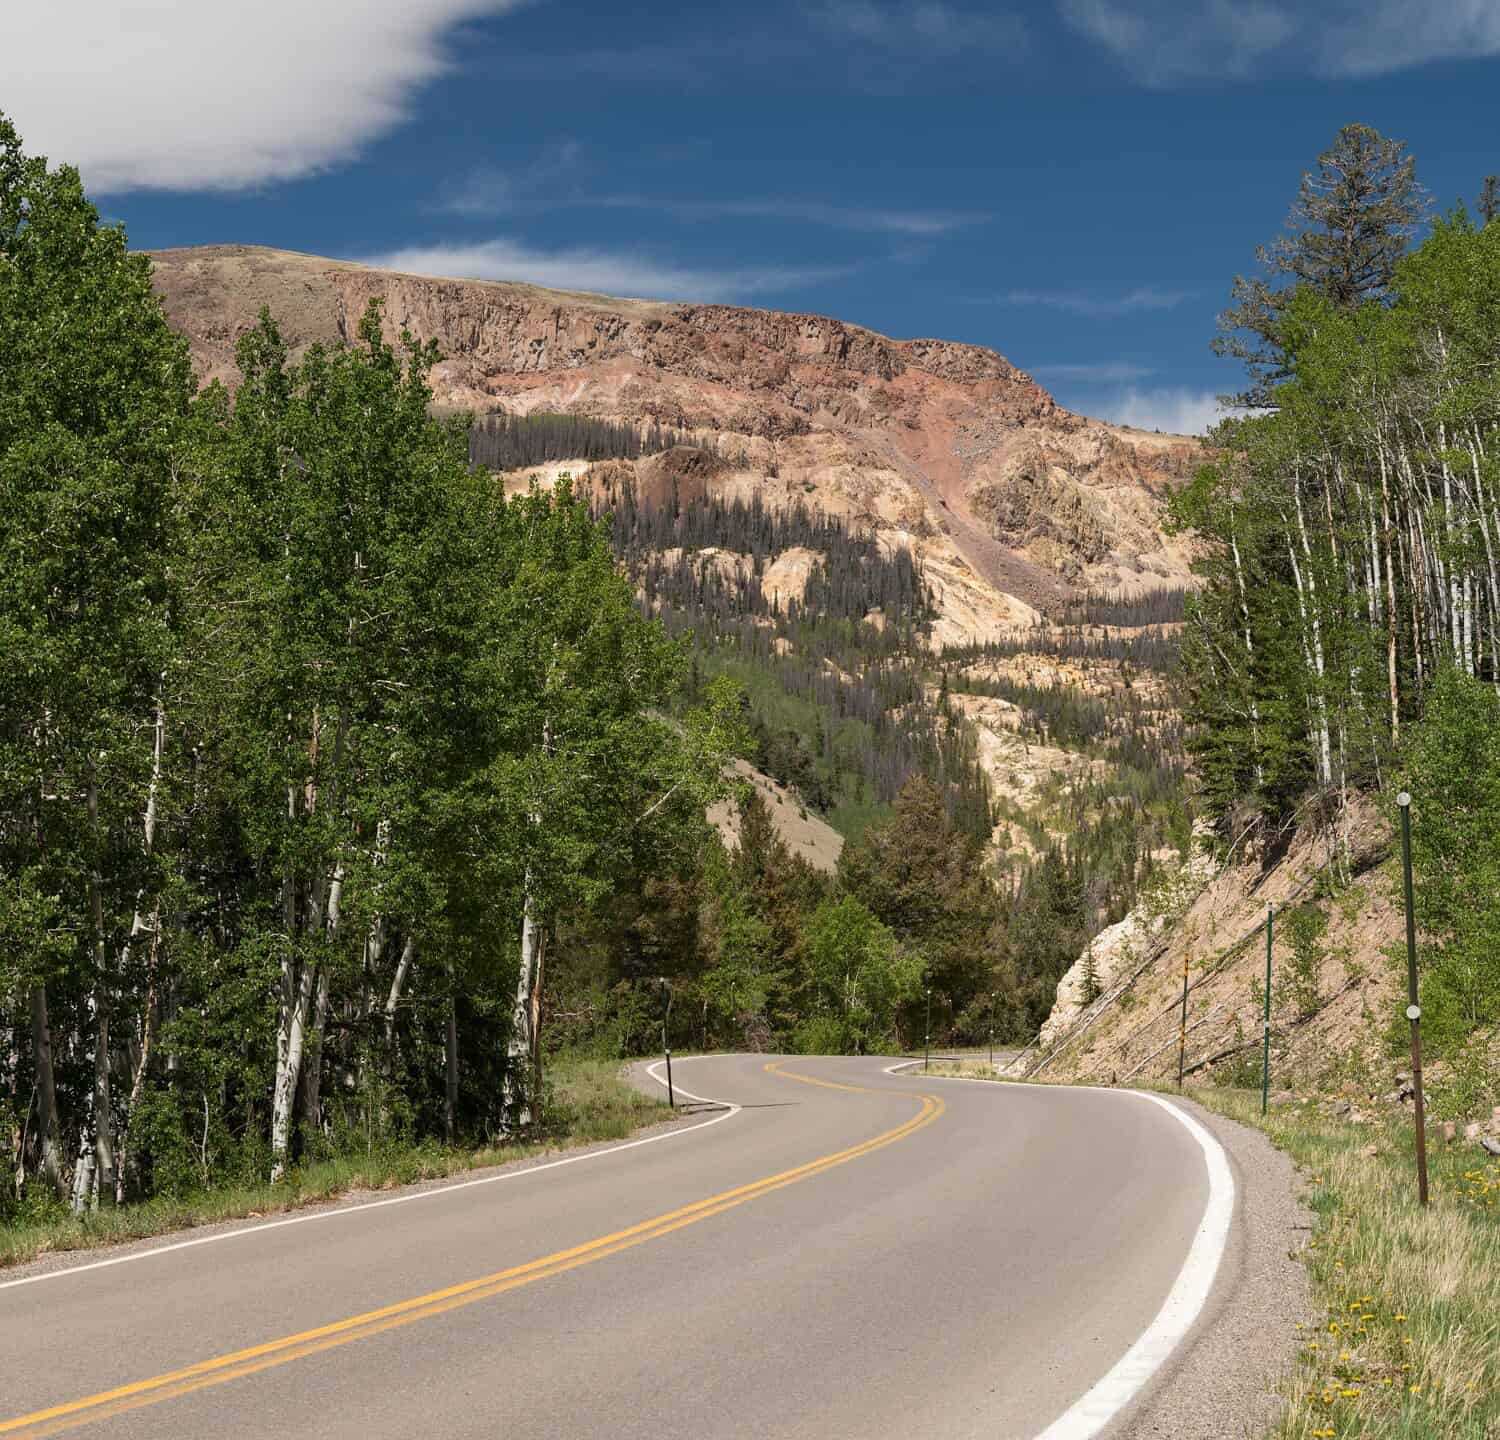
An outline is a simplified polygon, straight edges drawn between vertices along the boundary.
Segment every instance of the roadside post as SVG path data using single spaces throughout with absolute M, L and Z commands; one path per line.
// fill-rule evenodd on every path
M 1419 1202 L 1424 1208 L 1429 1202 L 1429 1197 L 1420 1031 L 1421 1012 L 1418 987 L 1410 815 L 1411 794 L 1403 789 L 1397 797 L 1401 813 L 1408 982 L 1408 1004 L 1406 1012 L 1410 1027 Z
M 1185 1048 L 1189 983 L 1189 953 L 1185 948 L 1183 963 L 1183 982 L 1179 1038 L 1179 1063 L 1177 1084 L 1180 1092 L 1184 1082 L 1185 1058 Z
M 925 989 L 926 1011 L 924 1046 L 924 1073 L 930 1071 L 931 1008 L 931 991 L 930 986 Z
M 659 980 L 666 992 L 666 1004 L 662 1021 L 662 1043 L 665 1059 L 669 1097 L 669 1106 L 675 1109 L 675 1095 L 672 1077 L 671 1053 L 668 1035 L 668 1027 L 673 995 L 670 981 L 664 977 Z
M 994 1053 L 995 1027 L 996 995 L 993 991 L 990 997 L 991 1002 L 990 1011 L 989 1036 L 989 1068 L 993 1071 L 995 1066 Z
M 1263 1036 L 1262 1117 L 1266 1116 L 1268 1109 L 1271 1029 L 1272 957 L 1274 904 L 1268 903 L 1266 923 L 1266 959 Z

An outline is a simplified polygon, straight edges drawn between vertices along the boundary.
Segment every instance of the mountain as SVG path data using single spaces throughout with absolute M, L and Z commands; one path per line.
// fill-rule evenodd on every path
M 1068 412 L 1027 375 L 990 349 L 938 340 L 897 340 L 827 317 L 734 307 L 609 298 L 512 283 L 427 278 L 250 245 L 154 251 L 156 283 L 172 322 L 187 335 L 202 376 L 233 382 L 235 341 L 267 305 L 294 347 L 349 338 L 370 297 L 384 298 L 387 331 L 437 341 L 445 357 L 432 376 L 436 400 L 444 408 L 529 414 L 557 412 L 674 429 L 730 458 L 714 485 L 726 496 L 759 494 L 768 506 L 796 501 L 876 528 L 888 542 L 913 548 L 937 597 L 934 644 L 969 643 L 1002 635 L 1088 591 L 1138 593 L 1186 583 L 1188 548 L 1161 530 L 1160 499 L 1194 464 L 1198 442 L 1106 424 Z
M 689 702 L 701 682 L 726 673 L 744 688 L 764 798 L 789 845 L 825 866 L 920 773 L 939 782 L 949 815 L 1015 884 L 1050 854 L 1067 854 L 1091 931 L 1125 914 L 1155 861 L 1188 843 L 1181 741 L 1171 682 L 1190 544 L 1163 531 L 1163 498 L 1197 463 L 1199 441 L 1112 426 L 1071 412 L 994 350 L 938 340 L 896 340 L 832 318 L 735 307 L 610 298 L 510 283 L 428 278 L 277 250 L 227 245 L 154 252 L 155 281 L 170 319 L 188 338 L 201 376 L 234 384 L 236 339 L 269 307 L 293 349 L 351 339 L 371 298 L 382 298 L 387 334 L 437 342 L 443 358 L 430 376 L 437 407 L 478 415 L 470 451 L 515 490 L 571 471 L 611 510 L 615 549 L 640 584 L 642 600 L 693 652 Z

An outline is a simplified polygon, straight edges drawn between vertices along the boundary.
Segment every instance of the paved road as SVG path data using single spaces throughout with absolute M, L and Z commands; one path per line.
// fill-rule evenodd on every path
M 528 1440 L 928 1436 L 1082 1440 L 1130 1386 L 1157 1362 L 1136 1341 L 1157 1322 L 1156 1353 L 1193 1317 L 1193 1265 L 1201 1272 L 1217 1195 L 1210 1153 L 1164 1103 L 1130 1095 L 894 1076 L 870 1059 L 712 1057 L 678 1064 L 678 1084 L 742 1108 L 702 1112 L 700 1125 L 567 1164 L 297 1223 L 252 1227 L 222 1239 L 0 1286 L 0 1435 L 34 1437 L 81 1430 L 124 1437 L 524 1437 Z M 1112 1370 L 1087 1417 L 1076 1402 Z

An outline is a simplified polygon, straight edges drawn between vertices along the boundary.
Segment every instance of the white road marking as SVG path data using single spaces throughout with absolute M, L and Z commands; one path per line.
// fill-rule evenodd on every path
M 1132 1402 L 1190 1332 L 1206 1305 L 1226 1248 L 1235 1204 L 1235 1183 L 1226 1155 L 1216 1138 L 1192 1116 L 1162 1097 L 1141 1090 L 1113 1090 L 1108 1087 L 1026 1086 L 1041 1089 L 1087 1089 L 1132 1096 L 1162 1107 L 1185 1127 L 1202 1150 L 1208 1174 L 1210 1196 L 1186 1258 L 1160 1310 L 1132 1346 L 1101 1379 L 1040 1434 L 1034 1440 L 1093 1440 Z M 1026 1082 L 1001 1082 L 965 1077 L 930 1077 L 926 1078 L 999 1086 Z M 890 1075 L 923 1062 L 910 1061 L 886 1067 Z
M 30 1276 L 0 1282 L 2 1291 L 147 1259 L 182 1250 L 265 1233 L 285 1227 L 361 1215 L 369 1211 L 442 1196 L 471 1188 L 514 1180 L 558 1168 L 600 1158 L 693 1133 L 733 1117 L 741 1111 L 741 1105 L 695 1095 L 676 1086 L 678 1093 L 701 1102 L 725 1106 L 723 1112 L 693 1125 L 505 1173 L 435 1186 L 431 1189 L 246 1226 Z M 646 1071 L 664 1087 L 665 1083 L 653 1066 Z M 679 1058 L 678 1063 L 714 1056 L 691 1056 Z

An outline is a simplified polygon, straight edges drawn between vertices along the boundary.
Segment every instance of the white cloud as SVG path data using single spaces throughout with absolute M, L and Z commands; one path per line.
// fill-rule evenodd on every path
M 1017 51 L 1026 48 L 1029 34 L 1021 17 L 989 6 L 983 14 L 938 0 L 907 0 L 903 3 L 878 3 L 874 0 L 828 0 L 814 14 L 827 27 L 854 40 L 905 53 L 924 52 L 932 56 L 946 57 L 979 50 Z
M 1225 416 L 1215 392 L 1179 387 L 1142 389 L 1131 386 L 1092 408 L 1099 418 L 1145 430 L 1159 430 L 1171 434 L 1200 435 Z
M 611 295 L 685 301 L 727 301 L 788 290 L 839 278 L 852 272 L 854 266 L 774 266 L 719 269 L 692 267 L 659 262 L 645 255 L 580 247 L 556 251 L 537 250 L 507 237 L 470 245 L 436 245 L 408 247 L 367 259 L 365 263 L 404 272 L 441 277 L 519 281 L 554 288 Z
M 656 199 L 645 196 L 611 196 L 602 203 L 611 208 L 648 209 L 690 220 L 727 218 L 781 220 L 864 232 L 930 237 L 984 221 L 987 217 L 975 213 L 867 208 L 792 198 L 772 197 L 717 201 L 681 201 Z
M 1150 376 L 1156 372 L 1150 367 L 1126 361 L 1064 363 L 1035 367 L 1031 373 L 1036 377 L 1055 382 L 1072 382 L 1084 384 L 1114 383 L 1119 384 L 1137 381 Z
M 1140 82 L 1157 86 L 1226 76 L 1244 78 L 1271 64 L 1332 76 L 1378 75 L 1439 60 L 1480 58 L 1500 53 L 1500 6 L 1493 0 L 1424 0 L 1420 6 L 1405 0 L 1266 0 L 1058 0 L 1064 21 L 1114 54 Z
M 582 144 L 573 139 L 549 144 L 529 163 L 513 171 L 505 171 L 489 166 L 478 167 L 450 184 L 443 193 L 438 208 L 447 213 L 470 216 L 496 216 L 555 202 L 576 186 L 586 169 Z
M 77 165 L 90 189 L 104 193 L 143 189 L 232 191 L 317 173 L 355 158 L 363 146 L 408 119 L 413 94 L 451 66 L 444 38 L 462 22 L 515 9 L 525 0 L 257 0 L 245 6 L 206 0 L 54 0 L 50 3 L 7 4 L 0 19 L 0 99 L 32 152 Z
M 1196 292 L 1165 290 L 1152 287 L 1139 287 L 1122 295 L 1102 296 L 1079 291 L 1040 291 L 1017 289 L 997 295 L 964 297 L 964 303 L 1009 306 L 1036 306 L 1056 309 L 1091 318 L 1107 318 L 1145 311 L 1159 311 L 1171 309 L 1194 297 Z

